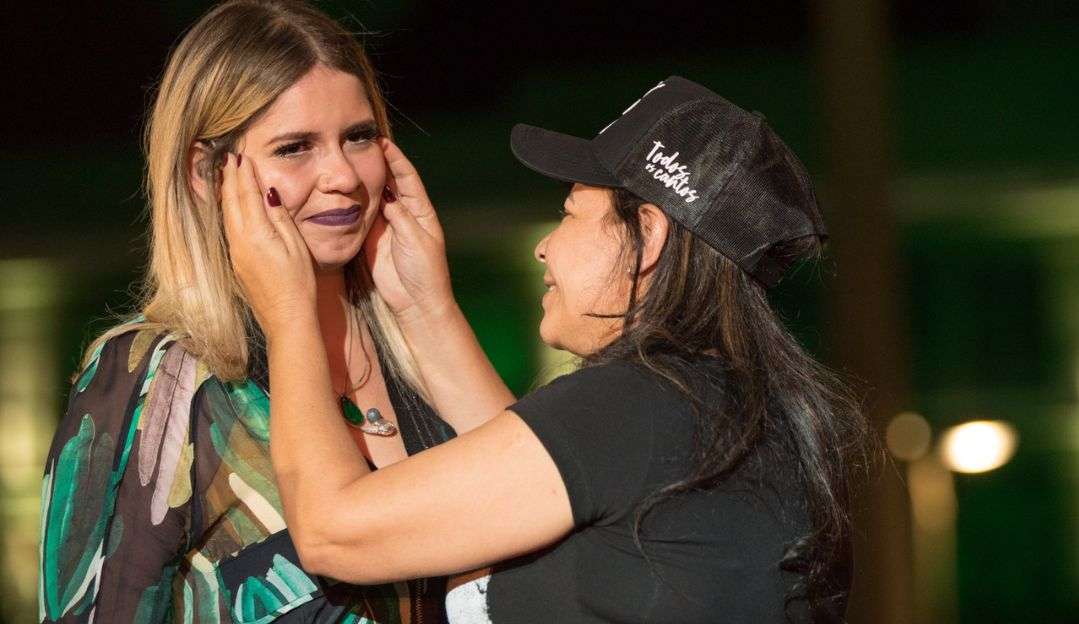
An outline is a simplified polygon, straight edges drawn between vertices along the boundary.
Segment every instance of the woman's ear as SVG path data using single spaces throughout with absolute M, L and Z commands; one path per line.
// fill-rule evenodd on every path
M 201 201 L 206 202 L 210 192 L 217 191 L 212 186 L 213 181 L 212 162 L 212 152 L 209 146 L 203 141 L 197 141 L 192 144 L 188 152 L 187 158 L 189 179 L 190 185 Z
M 638 209 L 638 216 L 641 229 L 642 241 L 641 273 L 645 275 L 658 261 L 666 241 L 670 224 L 669 219 L 665 213 L 655 205 L 650 203 L 642 203 Z

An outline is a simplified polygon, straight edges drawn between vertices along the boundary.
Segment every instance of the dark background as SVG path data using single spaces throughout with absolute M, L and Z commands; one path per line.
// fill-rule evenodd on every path
M 699 81 L 746 108 L 760 110 L 815 174 L 836 249 L 819 270 L 803 270 L 779 287 L 775 300 L 809 348 L 860 382 L 870 414 L 882 430 L 898 410 L 917 410 L 938 434 L 952 424 L 975 418 L 1005 419 L 1020 431 L 1020 451 L 1009 464 L 985 475 L 957 475 L 952 485 L 957 510 L 947 532 L 924 529 L 911 514 L 903 462 L 897 462 L 898 488 L 883 501 L 866 495 L 860 572 L 867 580 L 852 608 L 852 620 L 868 622 L 1079 621 L 1079 501 L 1075 498 L 1079 411 L 1079 129 L 1073 107 L 1079 88 L 1079 3 L 1045 1 L 784 1 L 466 3 L 370 1 L 317 3 L 363 37 L 385 88 L 398 141 L 421 170 L 446 223 L 457 294 L 500 370 L 518 392 L 534 386 L 552 361 L 536 346 L 537 294 L 530 247 L 558 208 L 562 191 L 517 165 L 508 151 L 509 128 L 523 121 L 589 137 L 657 81 L 674 73 Z M 20 7 L 2 25 L 7 102 L 0 162 L 0 377 L 7 380 L 0 395 L 5 527 L 0 621 L 28 621 L 35 610 L 36 501 L 40 464 L 66 392 L 65 380 L 88 337 L 108 325 L 106 310 L 124 310 L 146 258 L 139 135 L 151 92 L 174 42 L 211 2 L 71 3 Z

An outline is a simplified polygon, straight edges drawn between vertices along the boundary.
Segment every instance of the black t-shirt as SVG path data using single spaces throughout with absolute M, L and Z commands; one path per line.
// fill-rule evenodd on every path
M 761 450 L 751 453 L 736 472 L 715 489 L 684 494 L 660 503 L 643 523 L 640 550 L 634 540 L 635 513 L 644 497 L 689 476 L 697 421 L 688 400 L 665 380 L 638 364 L 620 362 L 586 367 L 555 380 L 509 407 L 531 427 L 557 465 L 570 498 L 575 530 L 552 548 L 497 565 L 491 575 L 454 589 L 446 599 L 451 622 L 504 624 L 598 622 L 786 622 L 784 604 L 798 577 L 779 568 L 787 546 L 808 532 L 803 491 L 793 473 L 794 459 L 787 454 Z M 727 393 L 713 385 L 702 397 L 710 406 L 724 405 Z M 719 360 L 702 357 L 699 371 L 721 379 Z

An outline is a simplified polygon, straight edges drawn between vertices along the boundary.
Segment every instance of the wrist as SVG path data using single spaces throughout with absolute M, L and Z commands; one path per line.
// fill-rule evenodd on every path
M 290 337 L 301 338 L 310 335 L 321 337 L 319 322 L 316 311 L 305 306 L 294 310 L 278 310 L 271 316 L 263 318 L 256 315 L 256 319 L 259 323 L 268 342 Z
M 425 332 L 430 329 L 445 326 L 445 324 L 463 316 L 463 312 L 460 309 L 454 297 L 451 294 L 431 301 L 414 304 L 396 314 L 398 323 L 402 330 L 407 334 L 414 332 Z

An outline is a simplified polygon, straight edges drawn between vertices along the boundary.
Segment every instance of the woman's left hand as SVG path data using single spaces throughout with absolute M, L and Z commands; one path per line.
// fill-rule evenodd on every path
M 286 331 L 305 315 L 315 316 L 316 287 L 311 255 L 289 212 L 283 205 L 273 206 L 262 191 L 252 162 L 229 154 L 223 169 L 221 201 L 224 226 L 232 265 L 248 303 L 267 338 L 271 340 L 276 333 Z

